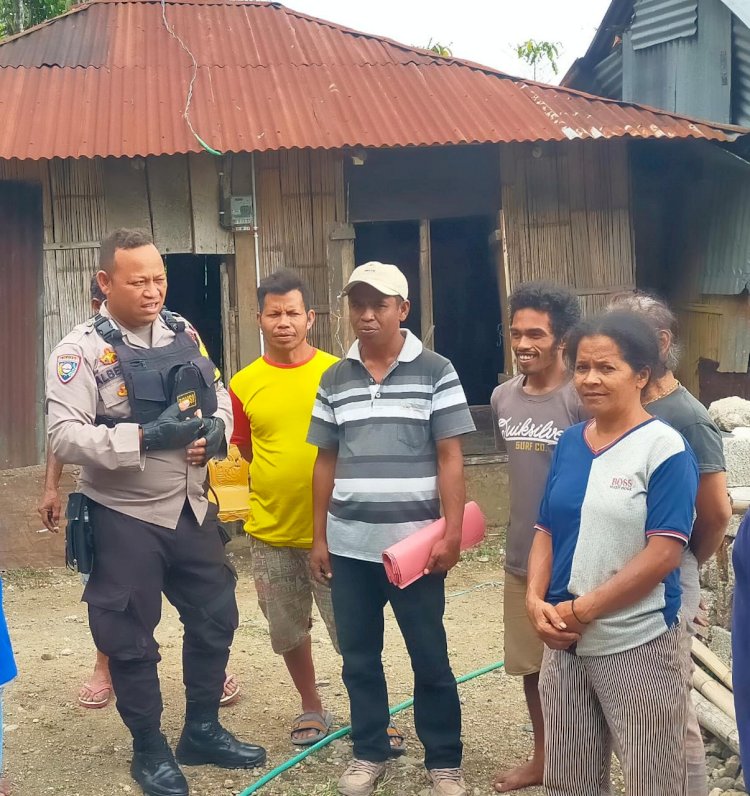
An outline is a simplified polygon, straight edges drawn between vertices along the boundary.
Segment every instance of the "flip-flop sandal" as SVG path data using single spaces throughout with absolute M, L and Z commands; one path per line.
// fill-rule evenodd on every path
M 108 705 L 113 693 L 111 685 L 104 685 L 98 688 L 94 688 L 90 683 L 84 683 L 83 688 L 88 691 L 89 696 L 83 696 L 79 695 L 78 700 L 79 706 L 89 709 L 101 709 Z
M 406 753 L 405 741 L 404 737 L 398 729 L 394 722 L 390 720 L 387 731 L 390 747 L 390 757 L 398 757 Z
M 235 703 L 238 699 L 241 691 L 241 686 L 233 673 L 226 676 L 224 684 L 224 689 L 219 703 L 221 707 L 225 707 Z
M 310 746 L 325 738 L 329 734 L 333 721 L 333 717 L 331 713 L 327 711 L 321 713 L 312 711 L 300 714 L 293 722 L 290 734 L 292 743 L 297 746 Z M 295 733 L 301 732 L 314 729 L 315 734 L 301 738 L 295 738 Z

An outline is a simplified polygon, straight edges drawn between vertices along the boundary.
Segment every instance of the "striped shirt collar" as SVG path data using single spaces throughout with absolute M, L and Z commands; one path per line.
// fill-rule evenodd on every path
M 405 339 L 404 343 L 396 361 L 401 362 L 412 362 L 423 352 L 423 343 L 409 330 L 402 327 L 401 332 Z M 349 359 L 362 362 L 359 345 L 359 341 L 355 340 L 345 356 Z

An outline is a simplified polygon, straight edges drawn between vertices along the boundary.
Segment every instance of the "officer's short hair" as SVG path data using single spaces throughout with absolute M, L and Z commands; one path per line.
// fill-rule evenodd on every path
M 288 269 L 280 269 L 261 280 L 258 286 L 257 294 L 259 311 L 263 311 L 265 298 L 268 294 L 275 295 L 284 295 L 293 291 L 298 290 L 302 295 L 305 310 L 310 311 L 310 291 L 308 285 L 294 272 Z
M 119 228 L 110 233 L 101 241 L 99 257 L 99 268 L 109 274 L 114 264 L 115 253 L 116 249 L 130 250 L 153 244 L 153 237 L 147 230 L 136 228 L 132 229 L 126 228 Z

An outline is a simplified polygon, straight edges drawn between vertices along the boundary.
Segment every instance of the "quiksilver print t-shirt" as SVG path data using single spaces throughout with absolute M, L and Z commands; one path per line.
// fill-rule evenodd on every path
M 509 461 L 510 499 L 510 521 L 507 535 L 505 568 L 516 575 L 525 576 L 530 549 L 535 533 L 534 529 L 554 449 L 563 431 L 587 417 L 571 381 L 544 395 L 529 395 L 524 390 L 525 375 L 520 374 L 497 387 L 493 392 L 491 402 L 496 437 L 504 439 Z

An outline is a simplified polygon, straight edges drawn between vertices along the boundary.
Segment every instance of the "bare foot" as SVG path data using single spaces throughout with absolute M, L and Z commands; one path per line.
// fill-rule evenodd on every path
M 6 779 L 0 776 L 0 796 L 10 796 L 11 792 L 11 787 L 10 782 Z
M 497 793 L 505 793 L 537 785 L 541 785 L 543 780 L 543 763 L 538 763 L 533 759 L 522 765 L 505 772 L 501 772 L 496 775 L 493 781 L 494 788 Z

